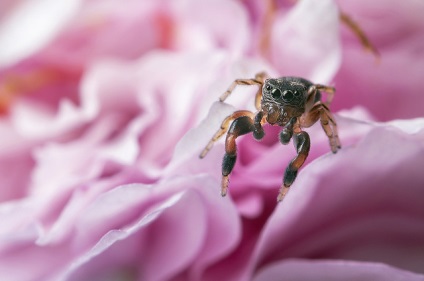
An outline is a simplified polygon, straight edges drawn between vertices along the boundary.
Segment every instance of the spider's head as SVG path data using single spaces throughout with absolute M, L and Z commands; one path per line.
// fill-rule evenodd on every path
M 273 124 L 277 123 L 280 125 L 284 125 L 293 117 L 298 117 L 304 113 L 308 89 L 313 84 L 305 79 L 296 77 L 283 77 L 281 78 L 265 80 L 262 91 L 263 91 L 262 102 L 262 108 L 267 114 L 268 123 Z

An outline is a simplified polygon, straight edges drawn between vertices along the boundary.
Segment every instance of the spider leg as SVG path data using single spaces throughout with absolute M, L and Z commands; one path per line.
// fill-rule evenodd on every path
M 318 84 L 315 85 L 317 91 L 323 91 L 327 93 L 327 98 L 325 102 L 324 103 L 328 106 L 330 105 L 334 97 L 335 92 L 335 88 L 334 87 Z
M 304 131 L 301 131 L 299 127 L 294 134 L 293 137 L 293 142 L 295 147 L 297 151 L 297 155 L 290 163 L 286 169 L 285 172 L 282 185 L 277 199 L 278 202 L 282 201 L 287 192 L 289 188 L 297 177 L 298 170 L 302 167 L 309 153 L 310 147 L 310 139 L 308 134 Z
M 198 156 L 203 159 L 213 146 L 213 144 L 221 138 L 225 133 L 228 129 L 229 126 L 231 122 L 232 121 L 240 117 L 244 116 L 248 116 L 253 119 L 254 114 L 253 112 L 246 110 L 239 110 L 228 116 L 224 119 L 219 130 L 215 133 L 209 142 L 202 151 L 200 155 Z
M 225 152 L 222 163 L 222 172 L 221 195 L 225 196 L 227 193 L 229 181 L 229 176 L 233 169 L 236 162 L 237 154 L 236 139 L 240 136 L 248 133 L 253 132 L 255 139 L 261 139 L 264 135 L 263 129 L 261 125 L 262 113 L 263 112 L 259 112 L 253 119 L 250 111 L 248 115 L 241 116 L 237 118 L 232 122 L 227 134 L 226 138 L 225 147 Z
M 338 134 L 337 124 L 333 116 L 328 108 L 324 103 L 321 107 L 321 114 L 320 119 L 322 127 L 326 134 L 329 139 L 330 146 L 333 153 L 335 153 L 341 148 L 341 144 L 339 139 Z
M 254 79 L 236 79 L 230 86 L 225 93 L 220 96 L 219 101 L 223 103 L 238 85 L 259 85 L 260 87 L 257 92 L 255 96 L 255 106 L 257 110 L 260 110 L 260 104 L 262 96 L 262 86 L 267 76 L 268 75 L 264 72 L 259 72 L 261 73 L 256 74 Z
M 377 59 L 377 61 L 380 57 L 380 54 L 376 48 L 370 41 L 363 30 L 361 28 L 358 23 L 357 23 L 347 14 L 341 11 L 340 12 L 340 18 L 341 22 L 345 24 L 348 28 L 350 28 L 353 33 L 358 37 L 361 42 L 362 45 L 365 49 L 366 50 L 371 52 Z
M 329 139 L 330 146 L 333 153 L 335 153 L 341 148 L 341 144 L 339 139 L 338 134 L 337 124 L 327 105 L 321 102 L 317 102 L 312 108 L 301 120 L 301 125 L 304 127 L 309 127 L 313 125 L 320 118 L 321 125 L 326 134 Z
M 265 72 L 260 72 L 255 75 L 255 80 L 262 82 L 255 96 L 255 107 L 258 111 L 259 110 L 261 109 L 262 91 L 262 86 L 264 83 L 264 82 L 268 76 Z
M 316 96 L 319 92 L 320 91 L 326 92 L 327 94 L 327 98 L 325 102 L 324 103 L 328 106 L 330 105 L 333 99 L 335 92 L 335 88 L 330 86 L 320 84 L 316 84 L 309 87 L 308 92 L 307 103 L 309 103 L 309 105 L 312 105 L 316 103 Z

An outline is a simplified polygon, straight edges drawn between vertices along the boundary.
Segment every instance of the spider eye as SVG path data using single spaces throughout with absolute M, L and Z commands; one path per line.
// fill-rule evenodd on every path
M 294 95 L 292 91 L 288 90 L 284 91 L 283 95 L 283 99 L 286 101 L 291 101 L 294 97 Z
M 273 88 L 269 85 L 266 85 L 265 88 L 268 92 L 269 91 Z
M 272 97 L 276 99 L 280 98 L 281 96 L 281 91 L 279 89 L 275 88 L 271 91 L 271 93 Z

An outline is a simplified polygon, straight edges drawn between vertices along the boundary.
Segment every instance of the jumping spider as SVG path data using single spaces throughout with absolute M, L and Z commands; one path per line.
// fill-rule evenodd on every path
M 225 143 L 225 153 L 222 164 L 222 178 L 221 195 L 225 196 L 227 192 L 230 174 L 236 162 L 236 137 L 252 132 L 255 139 L 261 140 L 265 134 L 262 126 L 266 123 L 283 128 L 279 135 L 280 142 L 286 146 L 293 137 L 293 142 L 298 154 L 290 163 L 286 169 L 277 200 L 281 201 L 296 178 L 298 171 L 304 163 L 310 150 L 310 136 L 301 128 L 308 128 L 320 120 L 323 129 L 328 137 L 332 152 L 336 153 L 341 147 L 337 131 L 337 124 L 330 111 L 329 106 L 335 93 L 335 88 L 328 86 L 313 83 L 303 78 L 295 77 L 267 78 L 266 73 L 258 73 L 254 79 L 238 79 L 233 82 L 228 89 L 219 99 L 223 103 L 237 85 L 256 85 L 260 86 L 255 98 L 256 113 L 246 110 L 239 110 L 224 119 L 220 128 L 212 138 L 198 157 L 203 158 L 208 152 L 216 141 L 228 130 Z M 321 91 L 328 93 L 326 102 L 321 101 Z

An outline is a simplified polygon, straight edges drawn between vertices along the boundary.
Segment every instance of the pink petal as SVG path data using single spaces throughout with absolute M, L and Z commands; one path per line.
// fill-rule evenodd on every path
M 18 1 L 19 3 L 9 10 L 7 15 L 3 19 L 0 28 L 0 40 L 2 43 L 0 46 L 0 66 L 10 65 L 34 53 L 46 45 L 53 37 L 57 35 L 63 26 L 68 22 L 70 18 L 74 16 L 79 5 L 80 0 L 67 1 L 66 3 L 58 4 L 56 1 L 46 0 L 37 2 L 25 1 Z M 50 16 L 43 16 L 44 13 L 48 13 Z M 2 13 L 5 7 L 2 7 Z
M 283 76 L 297 76 L 304 77 L 318 83 L 328 83 L 332 78 L 338 69 L 341 62 L 341 51 L 338 30 L 338 21 L 339 15 L 337 7 L 332 0 L 318 1 L 308 0 L 298 2 L 294 8 L 289 11 L 285 16 L 278 17 L 274 24 L 274 29 L 272 33 L 272 61 L 275 66 Z
M 181 25 L 175 35 L 175 47 L 182 50 L 204 50 L 222 48 L 231 53 L 238 55 L 245 53 L 249 50 L 251 37 L 250 35 L 248 18 L 245 10 L 241 3 L 237 2 L 230 2 L 223 0 L 205 2 L 201 3 L 192 0 L 190 1 L 184 1 L 176 2 L 172 5 L 176 15 L 176 21 Z M 216 19 L 219 14 L 219 20 Z
M 359 281 L 374 280 L 372 281 L 401 280 L 424 280 L 424 275 L 416 274 L 378 263 L 345 261 L 341 260 L 334 261 L 328 260 L 313 261 L 305 260 L 289 260 L 269 265 L 263 269 L 255 276 L 254 281 L 279 280 L 284 280 L 303 281 L 308 280 L 338 281 L 340 280 Z
M 86 235 L 87 229 L 94 228 L 100 235 L 99 228 L 93 226 L 103 224 L 107 221 L 111 222 L 105 215 L 109 216 L 118 224 L 130 218 L 135 222 L 108 232 L 95 246 L 84 255 L 78 258 L 69 269 L 65 269 L 62 276 L 63 280 L 99 280 L 109 275 L 125 273 L 141 274 L 142 278 L 164 280 L 177 273 L 191 264 L 193 268 L 188 274 L 196 278 L 202 273 L 204 267 L 230 250 L 238 238 L 238 226 L 235 210 L 229 201 L 223 200 L 212 191 L 215 182 L 203 177 L 195 177 L 191 179 L 178 180 L 174 183 L 166 183 L 190 189 L 167 199 L 164 203 L 156 204 L 154 197 L 144 197 L 145 192 L 156 194 L 162 197 L 155 189 L 148 190 L 139 185 L 125 186 L 106 194 L 92 205 L 81 222 L 77 223 L 82 235 Z M 83 237 L 77 234 L 76 242 L 81 243 Z M 131 202 L 140 205 L 136 209 Z M 148 206 L 147 211 L 141 211 Z M 225 213 L 228 219 L 223 219 Z M 145 205 L 142 209 L 140 203 Z M 122 254 L 116 255 L 117 251 Z
M 421 89 L 423 84 L 420 73 L 422 72 L 424 63 L 424 22 L 420 19 L 424 11 L 424 6 L 422 2 L 413 0 L 401 1 L 403 2 L 379 0 L 371 3 L 367 1 L 338 1 L 342 10 L 351 16 L 355 21 L 359 23 L 372 43 L 376 46 L 381 55 L 378 64 L 373 56 L 365 52 L 350 30 L 343 28 L 343 61 L 340 70 L 335 79 L 338 93 L 337 97 L 334 101 L 334 108 L 339 109 L 359 104 L 366 107 L 370 112 L 380 120 L 387 120 L 401 118 L 410 118 L 422 116 L 422 109 L 419 105 L 424 101 Z
M 424 182 L 421 170 L 424 153 L 422 142 L 424 138 L 422 127 L 418 133 L 409 134 L 387 125 L 383 125 L 372 130 L 353 146 L 344 148 L 335 155 L 320 158 L 304 168 L 282 205 L 278 206 L 265 227 L 257 247 L 258 264 L 284 258 L 297 257 L 367 260 L 387 263 L 405 269 L 422 272 L 424 256 L 418 249 L 424 247 L 424 228 L 417 222 L 423 219 L 424 215 L 420 199 Z

